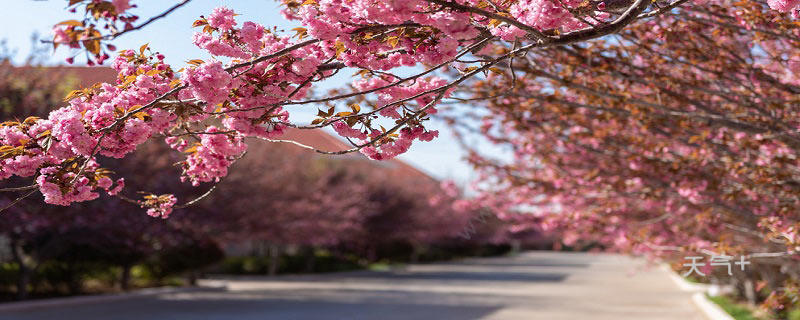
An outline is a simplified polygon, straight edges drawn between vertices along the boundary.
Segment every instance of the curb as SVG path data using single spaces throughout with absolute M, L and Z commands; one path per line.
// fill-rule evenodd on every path
M 68 306 L 75 305 L 107 302 L 165 294 L 184 293 L 202 291 L 223 291 L 227 289 L 225 286 L 211 285 L 202 285 L 193 287 L 162 287 L 141 289 L 123 293 L 119 293 L 79 296 L 25 301 L 4 303 L 0 304 L 0 312 L 4 312 L 24 310 L 36 308 L 42 308 Z
M 705 316 L 711 320 L 736 320 L 715 303 L 709 300 L 705 293 L 697 293 L 693 294 L 692 299 L 695 304 L 705 315 Z
M 667 264 L 662 265 L 662 269 L 666 271 L 668 275 L 679 288 L 684 291 L 691 292 L 707 292 L 711 285 L 699 283 L 693 283 L 686 280 L 669 267 Z
M 708 320 L 736 320 L 714 302 L 710 301 L 706 295 L 706 293 L 711 286 L 707 284 L 692 283 L 687 281 L 673 270 L 666 264 L 661 266 L 677 286 L 683 291 L 690 292 L 695 292 L 692 296 L 692 300 L 695 305 L 703 314 Z

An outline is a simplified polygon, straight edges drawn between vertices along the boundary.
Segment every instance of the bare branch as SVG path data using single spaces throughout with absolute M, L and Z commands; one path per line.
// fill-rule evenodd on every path
M 41 40 L 42 43 L 54 43 L 65 44 L 76 43 L 85 41 L 102 40 L 112 40 L 117 38 L 122 35 L 130 32 L 139 30 L 156 21 L 165 17 L 174 11 L 183 6 L 189 3 L 192 0 L 183 0 L 160 14 L 152 17 L 143 23 L 137 26 L 120 31 L 105 35 L 101 36 L 86 38 L 72 41 L 62 42 L 55 42 L 51 40 Z
M 16 187 L 4 188 L 0 189 L 0 192 L 12 192 L 25 191 L 34 189 L 38 188 L 38 185 L 34 184 L 32 185 L 20 187 Z
M 426 1 L 459 11 L 474 13 L 489 18 L 505 22 L 527 32 L 537 40 L 541 41 L 545 41 L 550 38 L 535 28 L 527 25 L 509 17 L 477 8 L 457 3 L 444 0 L 426 0 Z

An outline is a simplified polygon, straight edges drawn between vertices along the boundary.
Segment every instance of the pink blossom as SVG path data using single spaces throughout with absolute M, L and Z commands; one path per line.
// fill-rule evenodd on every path
M 424 133 L 420 135 L 419 140 L 424 141 L 431 141 L 437 137 L 438 137 L 439 133 L 438 130 L 433 130 Z
M 223 102 L 227 96 L 232 77 L 228 72 L 226 72 L 219 61 L 205 63 L 195 68 L 187 69 L 185 73 L 180 77 L 183 83 L 189 85 L 191 90 L 196 98 L 206 102 L 206 111 L 213 111 L 216 104 Z
M 159 197 L 151 196 L 151 199 L 148 199 L 142 202 L 142 207 L 148 209 L 147 214 L 152 217 L 156 218 L 160 217 L 160 218 L 164 219 L 168 218 L 172 211 L 174 206 L 177 202 L 177 198 L 173 195 L 164 195 Z
M 127 9 L 131 8 L 131 5 L 129 3 L 130 0 L 112 0 L 112 3 L 115 8 L 116 14 L 120 14 L 124 13 Z
M 183 178 L 190 180 L 193 185 L 198 185 L 202 182 L 220 181 L 218 180 L 227 175 L 227 168 L 247 149 L 247 145 L 243 141 L 242 136 L 236 135 L 221 134 L 218 128 L 211 126 L 206 131 L 211 134 L 203 134 L 201 141 L 194 151 L 189 155 L 184 163 Z
M 112 196 L 118 195 L 120 191 L 121 192 L 125 185 L 124 178 L 121 178 L 116 181 L 116 186 L 107 190 L 107 193 Z
M 229 30 L 235 26 L 236 24 L 234 17 L 235 14 L 234 11 L 225 7 L 218 7 L 213 10 L 211 14 L 207 19 L 210 26 L 225 31 Z
M 52 30 L 54 34 L 53 42 L 69 46 L 71 48 L 79 48 L 80 46 L 78 42 L 73 42 L 66 32 L 66 27 L 62 25 L 58 25 L 54 26 Z
M 768 0 L 767 2 L 771 9 L 776 10 L 782 12 L 788 12 L 800 5 L 800 0 Z
M 79 177 L 75 180 L 75 174 L 71 173 L 65 173 L 61 172 L 55 167 L 48 167 L 40 170 L 41 175 L 37 177 L 36 182 L 39 187 L 40 192 L 44 195 L 44 201 L 47 203 L 66 206 L 73 202 L 78 202 L 92 200 L 96 199 L 100 195 L 94 192 L 89 180 L 85 177 Z M 61 185 L 69 183 L 72 184 L 67 188 L 62 190 Z
M 343 120 L 339 120 L 332 124 L 333 129 L 340 135 L 343 137 L 347 137 L 359 139 L 364 140 L 367 138 L 367 134 L 357 129 L 349 127 Z

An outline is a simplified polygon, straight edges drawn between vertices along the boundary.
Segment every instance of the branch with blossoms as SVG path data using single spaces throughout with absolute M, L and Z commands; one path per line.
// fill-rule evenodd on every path
M 131 5 L 129 0 L 98 1 L 90 0 L 70 0 L 68 4 L 69 12 L 75 13 L 80 9 L 84 9 L 84 18 L 80 20 L 66 20 L 54 25 L 54 39 L 41 41 L 45 43 L 51 43 L 56 50 L 61 44 L 73 49 L 83 49 L 87 54 L 87 61 L 90 66 L 96 63 L 101 65 L 110 57 L 103 47 L 113 52 L 117 48 L 112 44 L 102 42 L 113 40 L 127 33 L 142 29 L 154 22 L 167 16 L 190 2 L 192 0 L 184 0 L 176 4 L 159 14 L 138 25 L 132 25 L 139 17 L 126 11 L 137 6 Z M 67 63 L 73 64 L 75 56 L 67 58 Z M 108 30 L 104 35 L 102 30 Z M 97 27 L 103 25 L 101 29 Z
M 111 178 L 112 174 L 98 165 L 98 157 L 123 158 L 146 140 L 159 136 L 186 158 L 179 163 L 183 180 L 194 185 L 217 182 L 228 174 L 228 167 L 246 152 L 245 138 L 284 142 L 280 137 L 288 128 L 311 129 L 330 127 L 354 146 L 346 150 L 315 151 L 328 154 L 359 152 L 374 160 L 388 160 L 409 150 L 415 141 L 430 141 L 438 136 L 438 131 L 426 129 L 426 122 L 438 112 L 437 105 L 467 80 L 501 72 L 497 67 L 537 50 L 584 42 L 618 32 L 633 22 L 670 11 L 650 8 L 650 1 L 635 0 L 605 11 L 597 5 L 567 1 L 557 4 L 546 1 L 492 3 L 425 0 L 384 3 L 357 1 L 334 3 L 285 0 L 283 13 L 288 19 L 299 20 L 305 27 L 293 29 L 295 36 L 287 36 L 250 21 L 238 24 L 231 9 L 219 8 L 192 23 L 197 30 L 191 41 L 217 58 L 206 60 L 190 60 L 185 68 L 176 71 L 146 45 L 136 50 L 122 50 L 111 64 L 119 74 L 116 83 L 106 83 L 73 92 L 66 98 L 70 105 L 52 112 L 48 118 L 3 123 L 0 134 L 3 147 L 1 177 L 32 177 L 47 203 L 63 205 L 97 198 L 100 190 L 118 196 L 125 180 Z M 175 11 L 189 1 L 183 1 L 137 27 L 115 28 L 115 22 L 131 23 L 134 19 L 129 1 L 70 1 L 71 8 L 84 5 L 87 15 L 84 20 L 56 25 L 53 44 L 76 45 L 97 56 L 103 41 L 140 28 Z M 345 68 L 358 68 L 351 92 L 322 98 L 312 96 L 311 89 Z M 166 194 L 135 201 L 164 217 L 177 202 Z M 319 112 L 309 126 L 289 122 L 290 107 L 316 105 Z M 395 71 L 418 65 L 431 66 L 409 77 L 399 77 Z M 103 36 L 94 26 L 104 20 L 111 33 Z M 451 67 L 459 74 L 449 80 L 441 77 Z M 466 56 L 477 57 L 471 62 L 463 62 Z M 503 46 L 513 42 L 511 50 Z

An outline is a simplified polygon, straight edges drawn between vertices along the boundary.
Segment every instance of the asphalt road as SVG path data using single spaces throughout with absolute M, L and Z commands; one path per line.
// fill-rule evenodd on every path
M 691 302 L 691 294 L 681 291 L 660 267 L 647 268 L 644 262 L 617 255 L 597 255 L 580 253 L 528 252 L 512 257 L 471 259 L 460 262 L 414 265 L 401 270 L 378 272 L 353 272 L 305 276 L 287 276 L 268 278 L 240 278 L 227 280 L 227 290 L 199 290 L 72 305 L 40 307 L 14 311 L 0 312 L 0 319 L 26 320 L 31 319 L 87 320 L 102 319 L 158 319 L 181 320 L 216 319 L 225 320 L 278 319 L 596 319 L 704 319 Z

